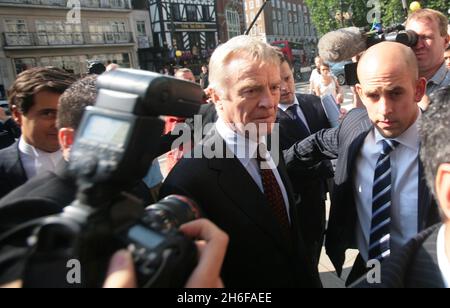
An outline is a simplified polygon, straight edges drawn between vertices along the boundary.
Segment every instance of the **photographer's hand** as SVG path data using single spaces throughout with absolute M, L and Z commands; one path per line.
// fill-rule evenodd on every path
M 183 225 L 180 227 L 180 231 L 190 238 L 199 239 L 196 243 L 199 250 L 199 262 L 197 266 L 194 270 L 185 286 L 187 288 L 215 288 L 224 287 L 220 274 L 223 262 L 226 252 L 229 240 L 228 235 L 207 219 L 199 219 Z
M 129 251 L 125 250 L 121 250 L 116 252 L 111 259 L 109 266 L 107 277 L 104 284 L 104 288 L 136 288 L 137 286 L 136 278 L 134 268 L 133 260 L 131 255 Z

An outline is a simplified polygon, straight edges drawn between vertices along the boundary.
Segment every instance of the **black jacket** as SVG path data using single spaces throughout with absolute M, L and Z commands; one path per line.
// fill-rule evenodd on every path
M 406 245 L 398 254 L 394 255 L 382 265 L 381 280 L 381 284 L 369 284 L 365 282 L 356 287 L 373 288 L 445 288 L 445 286 L 438 262 L 437 255 L 437 238 L 442 224 L 437 225 L 429 228 L 419 234 Z
M 0 198 L 4 197 L 8 193 L 26 182 L 28 178 L 27 178 L 22 162 L 20 158 L 18 146 L 18 142 L 16 142 L 7 148 L 0 150 Z
M 313 268 L 312 263 L 306 254 L 298 223 L 296 206 L 290 206 L 292 222 L 292 239 L 291 243 L 282 234 L 282 230 L 274 216 L 264 195 L 238 159 L 228 152 L 224 141 L 214 128 L 209 139 L 205 140 L 203 145 L 198 145 L 196 150 L 202 150 L 206 153 L 213 151 L 218 147 L 223 147 L 225 156 L 234 158 L 199 158 L 184 158 L 177 164 L 167 178 L 161 190 L 161 197 L 173 194 L 185 195 L 198 202 L 205 216 L 211 220 L 229 235 L 230 242 L 222 270 L 222 276 L 225 286 L 230 287 L 317 287 L 321 286 L 317 268 Z M 290 204 L 294 203 L 292 189 L 283 163 L 281 161 L 278 170 L 288 192 Z
M 12 120 L 11 118 L 4 122 L 0 122 L 0 150 L 8 147 L 14 143 L 16 139 L 20 137 L 21 133 L 20 128 L 13 119 Z
M 326 220 L 325 216 L 325 203 L 327 190 L 327 184 L 326 179 L 333 177 L 334 172 L 330 161 L 326 160 L 318 164 L 309 170 L 308 173 L 289 172 L 289 176 L 295 193 L 300 216 L 300 225 L 307 247 L 311 254 L 317 256 L 317 263 L 321 249 Z M 323 108 L 320 98 L 316 96 L 297 94 L 297 98 L 299 103 L 300 108 L 305 116 L 310 132 L 303 131 L 301 126 L 297 122 L 291 118 L 289 114 L 279 109 L 277 115 L 277 123 L 279 123 L 279 128 L 280 146 L 282 150 L 287 150 L 294 144 L 323 129 L 331 128 Z
M 301 142 L 295 145 L 285 152 L 285 158 L 289 169 L 296 170 L 302 170 L 324 159 L 338 159 L 334 179 L 335 183 L 333 191 L 329 223 L 326 235 L 326 251 L 340 276 L 345 259 L 345 250 L 356 247 L 355 232 L 357 213 L 354 196 L 353 173 L 357 157 L 363 145 L 365 139 L 373 127 L 365 109 L 353 109 L 344 119 L 339 127 L 327 130 L 323 130 Z M 437 206 L 425 181 L 422 163 L 419 163 L 418 220 L 419 232 L 440 221 Z

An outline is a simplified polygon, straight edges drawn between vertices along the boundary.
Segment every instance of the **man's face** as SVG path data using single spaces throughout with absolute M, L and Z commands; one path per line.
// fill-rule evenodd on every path
M 447 50 L 444 55 L 444 58 L 447 66 L 450 70 L 450 50 Z
M 22 114 L 16 108 L 13 113 L 15 121 L 21 126 L 23 136 L 26 142 L 38 149 L 50 153 L 55 152 L 60 149 L 58 141 L 58 132 L 55 125 L 58 102 L 60 94 L 55 93 L 43 90 L 34 95 L 34 104 L 26 114 Z
M 180 79 L 192 82 L 194 82 L 195 84 L 196 80 L 193 74 L 194 73 L 188 72 L 182 72 L 184 73 L 179 73 L 177 74 L 177 78 Z
M 425 92 L 426 86 L 426 81 L 423 77 L 417 81 L 411 76 L 411 72 L 408 68 L 400 69 L 396 68 L 389 63 L 381 64 L 375 69 L 366 70 L 360 77 L 361 84 L 355 85 L 358 93 L 367 109 L 369 117 L 382 135 L 387 138 L 395 138 L 399 136 L 409 128 L 416 120 L 419 112 L 419 108 L 417 104 L 422 98 Z
M 414 30 L 419 36 L 419 40 L 417 44 L 413 49 L 416 55 L 419 65 L 419 69 L 421 73 L 433 70 L 439 68 L 443 61 L 443 55 L 445 50 L 448 45 L 448 37 L 441 37 L 439 27 L 437 21 L 430 21 L 426 19 L 417 20 L 409 22 L 407 26 L 407 30 Z
M 278 104 L 280 100 L 280 65 L 262 62 L 256 62 L 249 59 L 241 58 L 233 60 L 224 68 L 229 79 L 223 82 L 222 89 L 222 93 L 216 91 L 216 96 L 215 101 L 218 107 L 219 112 L 224 122 L 242 125 L 253 123 L 265 131 L 259 131 L 260 134 L 271 133 L 276 117 Z
M 294 77 L 293 74 L 292 70 L 287 62 L 285 62 L 281 65 L 280 69 L 281 73 L 281 96 L 280 103 L 283 104 L 290 105 L 294 103 L 295 87 Z

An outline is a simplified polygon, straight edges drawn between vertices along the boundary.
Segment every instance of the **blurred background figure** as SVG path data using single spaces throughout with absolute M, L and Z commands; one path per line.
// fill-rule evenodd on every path
M 181 147 L 177 149 L 173 149 L 167 154 L 167 158 L 165 166 L 163 170 L 164 174 L 168 174 L 177 163 L 181 159 L 183 155 L 183 148 Z M 172 132 L 178 123 L 184 123 L 186 119 L 182 118 L 169 116 L 165 120 L 165 130 L 164 134 L 168 134 Z M 176 78 L 192 82 L 196 82 L 195 76 L 191 70 L 187 68 L 181 68 L 176 71 L 175 78 Z
M 89 75 L 96 74 L 94 75 L 99 75 L 103 74 L 106 70 L 106 68 L 102 62 L 94 60 L 96 61 L 92 61 L 88 62 L 88 73 Z
M 315 94 L 315 84 L 320 78 L 321 77 L 319 72 L 321 64 L 323 63 L 323 61 L 319 56 L 314 59 L 316 67 L 312 72 L 310 78 L 310 94 Z
M 341 92 L 341 88 L 336 78 L 331 74 L 330 65 L 326 63 L 322 63 L 319 71 L 320 77 L 315 82 L 315 94 L 320 97 L 324 98 L 322 97 L 329 95 L 333 96 L 337 104 L 340 105 L 343 103 L 343 96 Z
M 112 71 L 117 69 L 121 67 L 117 64 L 115 63 L 111 63 L 109 64 L 108 64 L 106 68 L 106 72 Z

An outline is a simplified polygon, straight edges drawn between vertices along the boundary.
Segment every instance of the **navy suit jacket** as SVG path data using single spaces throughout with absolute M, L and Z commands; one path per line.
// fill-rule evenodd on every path
M 7 148 L 0 151 L 0 199 L 13 190 L 18 187 L 22 185 L 27 181 L 27 177 L 22 163 L 20 158 L 18 146 L 18 142 L 16 142 Z
M 335 173 L 333 195 L 328 228 L 326 234 L 326 250 L 338 274 L 341 274 L 345 258 L 345 251 L 350 248 L 356 248 L 355 229 L 357 218 L 357 211 L 354 197 L 353 172 L 357 157 L 367 136 L 373 127 L 365 109 L 353 109 L 344 119 L 339 127 L 327 130 L 323 130 L 301 142 L 295 145 L 285 152 L 285 157 L 288 169 L 301 171 L 323 159 L 334 159 L 338 158 Z M 437 204 L 433 198 L 425 180 L 422 162 L 419 163 L 418 220 L 419 232 L 440 221 Z

